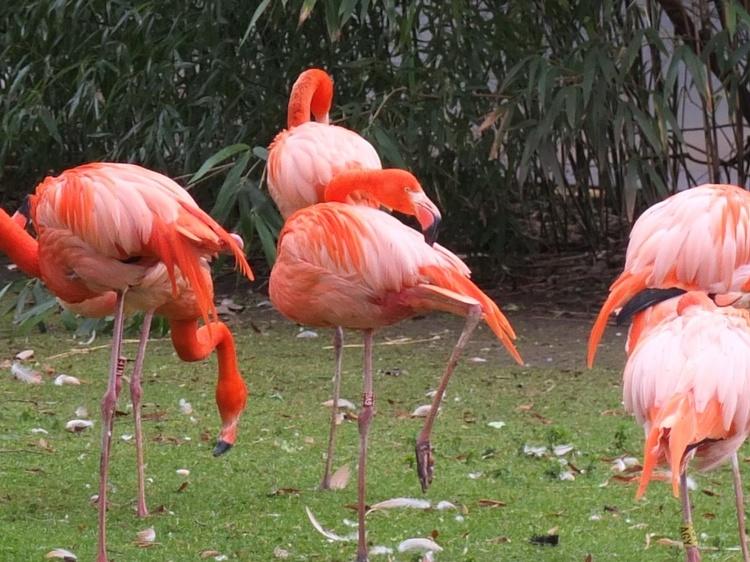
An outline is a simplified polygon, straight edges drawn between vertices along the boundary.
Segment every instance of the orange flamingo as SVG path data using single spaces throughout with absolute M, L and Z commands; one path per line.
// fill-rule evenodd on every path
M 201 360 L 217 349 L 219 368 L 216 397 L 223 424 L 214 454 L 224 453 L 235 442 L 237 422 L 245 404 L 247 391 L 238 370 L 233 338 L 228 328 L 216 319 L 208 260 L 218 252 L 232 252 L 245 276 L 253 277 L 237 240 L 202 211 L 182 188 L 165 176 L 131 164 L 94 163 L 67 170 L 58 176 L 46 178 L 29 198 L 30 215 L 38 236 L 37 241 L 22 229 L 23 218 L 0 212 L 0 248 L 28 275 L 40 278 L 55 295 L 75 310 L 96 316 L 115 312 L 115 319 L 108 385 L 102 401 L 102 442 L 99 495 L 99 532 L 97 562 L 106 562 L 106 527 L 107 479 L 114 410 L 125 360 L 121 357 L 121 342 L 125 309 L 146 311 L 131 383 L 136 432 L 139 489 L 138 514 L 146 516 L 140 419 L 140 377 L 151 318 L 155 312 L 169 318 L 173 343 L 180 358 L 187 361 Z M 203 318 L 205 325 L 199 328 L 197 318 Z
M 609 315 L 639 295 L 631 310 L 654 303 L 683 291 L 698 290 L 717 295 L 719 304 L 735 303 L 744 293 L 750 292 L 750 193 L 739 187 L 728 185 L 708 184 L 680 192 L 647 209 L 634 224 L 628 246 L 624 271 L 611 286 L 609 294 L 598 315 L 588 342 L 588 366 L 593 364 L 598 344 L 603 334 Z
M 285 219 L 295 211 L 324 201 L 324 189 L 340 174 L 363 170 L 382 169 L 381 162 L 374 147 L 358 134 L 346 128 L 328 124 L 333 94 L 333 80 L 325 71 L 313 68 L 302 72 L 293 86 L 289 99 L 287 128 L 276 136 L 269 148 L 268 167 L 268 183 L 271 196 Z M 320 489 L 329 489 L 337 425 L 336 420 L 340 388 L 343 340 L 343 330 L 336 326 L 333 339 L 334 357 L 333 395 L 328 445 Z M 435 241 L 441 214 L 420 188 L 411 195 L 420 198 L 407 210 L 395 209 L 416 216 L 422 227 L 428 244 Z M 366 191 L 357 190 L 335 200 L 366 205 L 378 207 L 382 203 Z
M 637 314 L 631 327 L 627 347 L 629 356 L 624 373 L 624 405 L 645 428 L 644 466 L 637 494 L 638 499 L 644 494 L 656 464 L 664 461 L 671 467 L 674 496 L 681 496 L 683 515 L 682 536 L 688 562 L 698 562 L 700 557 L 693 528 L 687 484 L 687 464 L 694 456 L 702 470 L 708 470 L 730 457 L 732 463 L 740 539 L 744 561 L 750 560 L 745 536 L 744 503 L 736 451 L 750 433 L 750 311 L 718 306 L 704 292 L 690 292 L 684 295 L 662 302 Z
M 366 206 L 327 202 L 300 209 L 288 219 L 280 235 L 276 262 L 272 270 L 269 285 L 269 297 L 280 312 L 295 322 L 322 327 L 341 327 L 362 330 L 364 336 L 363 402 L 358 421 L 360 436 L 358 475 L 358 503 L 359 525 L 357 561 L 367 561 L 365 529 L 365 498 L 367 435 L 373 412 L 372 354 L 373 330 L 418 314 L 433 311 L 444 311 L 468 318 L 452 352 L 435 395 L 424 427 L 417 440 L 417 467 L 423 490 L 432 480 L 433 462 L 429 437 L 445 388 L 466 343 L 479 322 L 483 318 L 517 363 L 522 361 L 512 342 L 515 335 L 510 325 L 495 303 L 469 280 L 469 269 L 452 253 L 438 245 L 428 245 L 420 234 L 386 213 Z M 357 190 L 366 190 L 369 197 L 377 197 L 385 206 L 396 209 L 408 207 L 408 195 L 420 190 L 416 179 L 404 190 L 404 170 L 358 171 L 355 183 L 347 182 L 346 190 L 338 177 L 324 191 L 324 200 L 334 191 L 338 200 Z

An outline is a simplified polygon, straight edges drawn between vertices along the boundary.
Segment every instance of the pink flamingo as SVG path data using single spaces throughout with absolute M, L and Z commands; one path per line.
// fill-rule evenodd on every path
M 593 364 L 597 348 L 610 315 L 638 295 L 639 307 L 674 295 L 681 291 L 699 290 L 719 296 L 718 304 L 734 304 L 742 293 L 750 292 L 750 193 L 737 186 L 709 184 L 682 191 L 647 209 L 638 219 L 632 229 L 628 246 L 624 271 L 614 282 L 594 324 L 588 343 L 588 366 Z
M 495 303 L 470 281 L 468 268 L 452 253 L 438 245 L 428 245 L 420 234 L 386 213 L 369 207 L 329 201 L 302 209 L 290 216 L 280 235 L 276 262 L 270 276 L 269 295 L 278 310 L 293 321 L 313 326 L 346 328 L 362 330 L 364 335 L 363 401 L 358 421 L 360 436 L 358 475 L 358 504 L 359 526 L 357 561 L 367 561 L 365 529 L 365 497 L 367 436 L 374 406 L 372 359 L 373 331 L 417 314 L 433 311 L 444 311 L 467 318 L 464 328 L 453 350 L 435 395 L 424 427 L 417 440 L 417 469 L 424 490 L 432 479 L 433 461 L 429 437 L 445 388 L 466 343 L 479 322 L 483 318 L 517 363 L 522 361 L 512 342 L 515 335 L 510 325 Z M 364 190 L 388 207 L 395 209 L 407 207 L 410 194 L 421 190 L 415 178 L 404 190 L 404 170 L 360 171 L 356 181 L 343 186 L 338 178 L 325 190 L 324 200 L 334 192 L 338 201 L 357 190 Z
M 358 134 L 346 128 L 328 124 L 333 95 L 333 80 L 325 71 L 313 68 L 302 72 L 293 86 L 289 99 L 287 128 L 278 134 L 269 147 L 268 166 L 268 182 L 270 194 L 285 219 L 298 210 L 324 201 L 324 190 L 336 176 L 361 170 L 375 170 L 383 168 L 375 148 Z M 334 453 L 337 424 L 336 420 L 340 390 L 343 340 L 343 329 L 335 326 L 333 343 L 334 359 L 333 395 L 328 445 L 320 489 L 329 489 Z M 429 244 L 434 242 L 440 220 L 440 212 L 421 189 L 412 193 L 412 198 L 421 198 L 408 209 L 400 212 L 416 215 Z M 335 200 L 377 207 L 382 203 L 362 189 Z M 311 114 L 316 120 L 311 122 Z M 341 184 L 351 181 L 351 177 Z
M 737 456 L 737 450 L 750 433 L 750 312 L 729 307 L 719 308 L 704 292 L 691 292 L 663 302 L 635 315 L 627 346 L 629 356 L 624 373 L 624 401 L 626 409 L 634 414 L 645 430 L 644 465 L 637 496 L 643 496 L 656 465 L 664 461 L 671 467 L 674 496 L 681 496 L 683 515 L 682 536 L 688 562 L 698 562 L 700 557 L 693 526 L 687 484 L 687 464 L 694 456 L 702 470 L 709 470 L 730 457 L 732 464 L 740 540 L 744 561 L 750 560 L 745 536 L 744 503 Z
M 237 366 L 233 337 L 227 326 L 216 319 L 208 260 L 219 251 L 233 254 L 244 274 L 252 279 L 252 273 L 236 240 L 198 207 L 185 190 L 164 176 L 131 164 L 95 163 L 80 166 L 44 180 L 29 198 L 31 217 L 38 236 L 36 240 L 22 229 L 24 219 L 17 214 L 12 218 L 0 210 L 0 248 L 27 274 L 41 279 L 51 291 L 70 307 L 89 315 L 100 316 L 114 312 L 115 319 L 108 385 L 102 401 L 102 442 L 98 506 L 99 514 L 98 562 L 107 562 L 106 542 L 107 478 L 115 404 L 120 390 L 119 380 L 124 366 L 121 345 L 125 309 L 146 311 L 131 383 L 131 390 L 136 428 L 138 479 L 138 515 L 146 516 L 140 410 L 142 364 L 152 315 L 156 313 L 169 318 L 173 343 L 180 358 L 187 361 L 201 360 L 217 349 L 219 368 L 216 397 L 223 424 L 214 454 L 222 454 L 235 442 L 238 419 L 245 406 L 247 392 Z M 197 319 L 202 317 L 205 325 L 198 328 Z

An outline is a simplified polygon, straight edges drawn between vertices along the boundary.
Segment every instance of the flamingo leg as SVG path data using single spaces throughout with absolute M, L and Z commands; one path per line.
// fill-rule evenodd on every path
M 335 361 L 335 371 L 333 381 L 333 390 L 331 412 L 331 418 L 327 451 L 323 477 L 320 486 L 321 491 L 330 489 L 330 481 L 334 452 L 337 427 L 338 407 L 338 402 L 340 395 L 340 389 L 343 352 L 343 330 L 340 326 L 335 329 L 333 343 L 334 347 Z
M 687 562 L 700 562 L 701 558 L 697 543 L 696 535 L 693 526 L 686 471 L 683 471 L 680 478 L 680 496 L 682 505 L 683 517 L 683 522 L 681 528 L 681 537 L 685 549 Z
M 101 402 L 102 420 L 102 438 L 98 503 L 98 549 L 97 562 L 107 562 L 106 543 L 106 523 L 107 497 L 108 469 L 112 438 L 114 415 L 120 380 L 124 363 L 121 353 L 121 349 L 124 320 L 124 299 L 127 289 L 117 292 L 115 311 L 108 385 Z
M 365 524 L 366 506 L 366 465 L 368 437 L 368 432 L 373 413 L 374 400 L 372 370 L 373 329 L 364 330 L 363 393 L 362 409 L 358 418 L 358 423 L 360 438 L 358 472 L 358 537 L 357 562 L 368 562 L 368 553 Z
M 734 485 L 735 491 L 738 526 L 740 542 L 744 562 L 750 562 L 750 553 L 747 542 L 745 518 L 744 503 L 744 496 L 741 479 L 741 476 L 737 452 L 735 451 L 731 458 Z
M 142 391 L 141 378 L 144 358 L 154 311 L 150 310 L 145 313 L 142 324 L 139 345 L 134 365 L 130 384 L 131 398 L 134 417 L 138 492 L 137 503 L 137 511 L 138 517 L 148 517 L 148 511 L 145 499 L 145 485 L 144 462 L 142 429 L 141 402 Z
M 430 438 L 433 425 L 436 417 L 446 388 L 466 344 L 482 318 L 482 308 L 478 305 L 470 307 L 463 330 L 451 354 L 441 379 L 433 397 L 431 407 L 417 440 L 415 448 L 416 452 L 417 472 L 423 492 L 426 492 L 432 481 L 433 477 L 434 460 Z

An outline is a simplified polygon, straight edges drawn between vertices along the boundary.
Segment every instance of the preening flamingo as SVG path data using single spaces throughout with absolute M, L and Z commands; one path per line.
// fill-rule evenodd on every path
M 279 132 L 269 147 L 268 166 L 268 182 L 270 194 L 285 219 L 295 211 L 324 201 L 324 189 L 340 174 L 359 170 L 374 170 L 383 168 L 374 147 L 358 134 L 346 128 L 328 124 L 333 95 L 333 79 L 324 71 L 313 67 L 301 73 L 292 88 L 288 108 L 287 129 Z M 340 387 L 343 341 L 343 330 L 336 326 L 333 341 L 335 364 L 329 437 L 321 489 L 329 489 L 337 425 L 336 418 Z M 421 225 L 429 243 L 434 242 L 440 220 L 440 213 L 419 188 L 424 198 L 422 204 L 414 206 L 413 211 Z M 381 202 L 373 198 L 367 191 L 357 190 L 334 200 L 378 207 Z
M 314 205 L 298 211 L 288 219 L 280 235 L 276 262 L 272 270 L 269 285 L 269 298 L 280 312 L 295 322 L 320 327 L 341 327 L 362 330 L 364 335 L 363 402 L 359 418 L 360 445 L 358 473 L 358 502 L 359 528 L 357 562 L 367 561 L 367 546 L 365 534 L 365 498 L 367 437 L 374 406 L 372 359 L 373 331 L 412 316 L 431 311 L 444 311 L 466 317 L 466 324 L 452 353 L 433 400 L 430 413 L 417 440 L 417 461 L 419 476 L 424 489 L 431 482 L 433 466 L 429 436 L 444 390 L 467 341 L 480 320 L 484 320 L 516 361 L 522 361 L 512 342 L 515 336 L 510 325 L 495 303 L 469 279 L 469 270 L 455 255 L 438 245 L 431 246 L 425 242 L 423 236 L 386 213 L 369 207 L 333 202 Z M 397 208 L 395 202 L 411 192 L 403 186 L 403 170 L 394 181 L 391 170 L 360 172 L 360 189 L 367 189 L 371 197 L 376 195 L 388 207 Z
M 688 562 L 699 561 L 700 557 L 692 524 L 687 484 L 687 464 L 694 457 L 702 470 L 708 470 L 730 457 L 733 469 L 739 532 L 744 560 L 750 560 L 745 537 L 744 506 L 737 454 L 737 450 L 750 432 L 750 311 L 718 306 L 704 292 L 690 292 L 658 304 L 636 315 L 630 330 L 628 345 L 628 358 L 624 373 L 624 402 L 626 410 L 634 414 L 645 430 L 644 465 L 637 496 L 643 496 L 656 465 L 663 462 L 671 467 L 674 494 L 681 497 L 683 513 L 682 536 Z
M 199 208 L 186 191 L 163 175 L 130 164 L 94 163 L 67 170 L 58 176 L 46 178 L 29 198 L 30 214 L 38 236 L 36 240 L 23 230 L 18 219 L 0 211 L 0 248 L 27 274 L 41 279 L 54 294 L 78 311 L 96 316 L 114 312 L 115 318 L 108 385 L 102 401 L 102 442 L 99 495 L 99 536 L 97 562 L 106 562 L 106 526 L 107 480 L 114 412 L 124 361 L 121 357 L 121 342 L 125 309 L 146 311 L 131 383 L 131 390 L 136 426 L 139 475 L 139 516 L 147 513 L 143 488 L 142 455 L 140 428 L 140 376 L 151 317 L 155 312 L 169 318 L 174 347 L 182 360 L 195 361 L 207 357 L 213 349 L 217 349 L 219 364 L 216 398 L 223 424 L 214 454 L 225 452 L 235 440 L 237 421 L 245 405 L 246 389 L 238 370 L 233 339 L 228 328 L 216 319 L 208 260 L 218 252 L 232 252 L 245 276 L 253 276 L 237 241 Z M 203 318 L 205 325 L 198 328 L 198 318 Z
M 675 290 L 660 294 L 662 289 L 700 290 L 721 296 L 717 302 L 728 305 L 744 293 L 750 292 L 750 193 L 739 187 L 731 185 L 708 184 L 682 191 L 647 209 L 636 221 L 631 231 L 624 270 L 611 286 L 609 294 L 598 315 L 588 342 L 588 366 L 592 365 L 609 316 L 616 310 L 647 289 L 657 289 L 656 294 L 647 297 L 645 304 L 675 295 Z

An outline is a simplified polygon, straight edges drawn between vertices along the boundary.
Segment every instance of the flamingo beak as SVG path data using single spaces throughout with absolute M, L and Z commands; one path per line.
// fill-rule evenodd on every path
M 216 457 L 223 455 L 232 448 L 236 440 L 237 426 L 237 417 L 234 420 L 228 423 L 223 426 L 213 451 L 213 456 Z
M 413 203 L 415 212 L 414 213 L 421 227 L 425 241 L 428 245 L 432 245 L 437 241 L 439 226 L 441 219 L 441 213 L 433 202 L 422 192 L 414 195 Z

